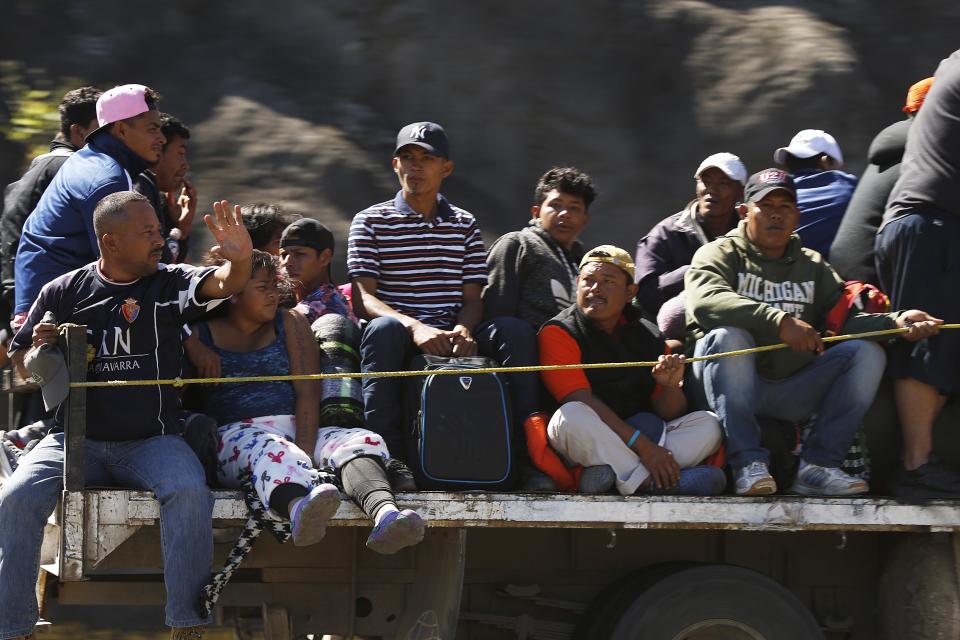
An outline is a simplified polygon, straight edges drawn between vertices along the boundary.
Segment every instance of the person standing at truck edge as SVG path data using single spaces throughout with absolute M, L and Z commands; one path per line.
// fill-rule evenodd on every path
M 903 110 L 907 117 L 886 127 L 875 136 L 870 145 L 867 154 L 868 163 L 856 187 L 831 246 L 830 261 L 839 274 L 846 280 L 856 280 L 877 285 L 878 281 L 875 261 L 875 241 L 891 191 L 899 178 L 902 160 L 910 127 L 918 112 L 933 81 L 932 77 L 917 82 L 910 87 Z
M 884 349 L 874 342 L 851 340 L 840 342 L 825 350 L 820 332 L 825 330 L 826 317 L 843 295 L 843 282 L 818 252 L 803 247 L 795 233 L 800 217 L 793 179 L 781 169 L 764 169 L 749 178 L 740 212 L 746 217 L 735 230 L 698 250 L 685 277 L 687 296 L 687 320 L 697 357 L 783 342 L 791 348 L 693 363 L 691 384 L 702 405 L 718 413 L 726 433 L 726 457 L 734 472 L 737 495 L 764 495 L 774 493 L 778 486 L 769 471 L 769 452 L 761 446 L 757 415 L 799 423 L 815 414 L 816 420 L 801 452 L 799 470 L 791 491 L 811 495 L 853 495 L 867 492 L 867 482 L 842 472 L 840 466 L 879 385 L 886 360 Z M 910 326 L 904 338 L 915 341 L 935 333 L 942 321 L 916 310 L 883 314 L 850 313 L 842 329 L 843 334 Z
M 899 179 L 893 190 L 876 241 L 876 256 L 879 281 L 895 306 L 921 305 L 951 322 L 960 321 L 960 298 L 956 294 L 960 273 L 957 251 L 960 246 L 960 53 L 959 49 L 940 64 L 929 92 L 910 129 Z M 906 497 L 960 497 L 960 472 L 933 453 L 933 426 L 947 399 L 960 388 L 960 331 L 949 331 L 915 345 L 898 345 L 891 353 L 891 374 L 895 381 L 895 396 L 903 437 L 903 460 L 893 492 Z
M 251 274 L 251 241 L 240 219 L 239 208 L 231 212 L 227 202 L 214 203 L 215 214 L 205 219 L 226 262 L 220 267 L 199 268 L 185 265 L 160 265 L 163 241 L 159 219 L 144 195 L 126 191 L 107 195 L 94 209 L 93 220 L 101 255 L 97 261 L 63 275 L 44 286 L 12 344 L 14 362 L 19 366 L 42 346 L 57 343 L 57 323 L 86 325 L 89 360 L 88 380 L 168 379 L 180 375 L 183 353 L 181 345 L 183 325 L 243 288 Z M 200 597 L 210 575 L 213 549 L 211 522 L 213 499 L 197 456 L 182 437 L 183 417 L 176 388 L 158 385 L 88 389 L 86 396 L 86 484 L 124 486 L 153 492 L 160 503 L 160 524 L 167 596 L 166 621 L 174 638 L 199 638 L 210 619 L 199 612 Z M 34 591 L 44 526 L 61 493 L 64 458 L 64 410 L 62 404 L 54 421 L 58 428 L 27 454 L 0 493 L 0 638 L 30 636 L 39 615 Z M 56 323 L 43 321 L 49 311 Z

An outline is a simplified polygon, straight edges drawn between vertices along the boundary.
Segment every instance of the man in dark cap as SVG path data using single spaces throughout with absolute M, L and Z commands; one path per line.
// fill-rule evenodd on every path
M 478 225 L 472 214 L 450 204 L 440 192 L 441 184 L 454 170 L 447 134 L 440 125 L 430 122 L 416 122 L 403 127 L 398 134 L 391 165 L 402 187 L 394 198 L 357 213 L 351 225 L 348 246 L 348 270 L 359 299 L 357 305 L 369 319 L 361 344 L 362 371 L 372 372 L 404 369 L 416 353 L 444 356 L 476 356 L 479 342 L 485 353 L 497 352 L 497 359 L 507 365 L 511 357 L 507 337 L 497 332 L 475 337 L 474 332 L 482 317 L 481 292 L 487 280 L 486 254 Z M 401 420 L 403 384 L 399 378 L 364 378 L 363 390 L 367 428 L 383 435 L 391 455 L 403 457 L 406 452 Z M 390 472 L 396 483 L 403 476 L 403 487 L 411 487 L 409 472 L 397 466 Z
M 793 179 L 784 170 L 766 169 L 749 177 L 740 211 L 745 218 L 734 231 L 698 249 L 685 276 L 687 296 L 687 324 L 696 340 L 696 357 L 783 342 L 791 348 L 693 363 L 693 393 L 719 416 L 727 436 L 726 457 L 734 472 L 735 490 L 738 495 L 764 495 L 774 493 L 778 487 L 768 468 L 769 452 L 761 446 L 757 416 L 800 422 L 817 414 L 812 430 L 803 446 L 798 473 L 790 491 L 810 495 L 852 495 L 864 493 L 870 489 L 864 480 L 845 474 L 840 466 L 875 395 L 887 359 L 881 346 L 864 340 L 845 340 L 825 351 L 821 335 L 826 328 L 827 315 L 842 297 L 844 282 L 818 252 L 801 246 L 800 237 L 795 233 L 801 217 Z M 919 310 L 881 314 L 850 312 L 842 329 L 843 334 L 910 326 L 905 340 L 918 340 L 934 334 L 942 322 Z

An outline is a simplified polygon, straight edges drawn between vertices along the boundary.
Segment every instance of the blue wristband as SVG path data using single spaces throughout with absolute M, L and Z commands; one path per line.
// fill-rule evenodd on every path
M 641 432 L 639 431 L 641 430 L 635 430 L 634 434 L 630 437 L 626 443 L 626 446 L 629 448 L 633 446 L 633 445 L 639 437 Z

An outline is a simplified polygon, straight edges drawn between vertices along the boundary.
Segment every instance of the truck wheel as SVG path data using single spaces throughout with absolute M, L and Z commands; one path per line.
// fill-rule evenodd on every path
M 615 626 L 623 613 L 644 590 L 666 576 L 682 569 L 703 565 L 692 561 L 674 561 L 647 566 L 639 570 L 623 576 L 603 589 L 591 602 L 579 620 L 573 637 L 579 640 L 609 640 Z
M 703 565 L 678 570 L 655 582 L 639 593 L 618 619 L 609 637 L 620 640 L 822 640 L 824 636 L 812 615 L 791 592 L 771 579 L 755 571 L 727 565 Z

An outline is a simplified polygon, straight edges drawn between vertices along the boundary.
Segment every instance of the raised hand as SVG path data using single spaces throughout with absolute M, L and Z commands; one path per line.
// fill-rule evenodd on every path
M 224 259 L 233 262 L 250 259 L 252 255 L 252 242 L 249 234 L 242 221 L 241 209 L 239 205 L 235 206 L 231 212 L 230 203 L 226 200 L 213 203 L 214 215 L 206 214 L 204 220 L 214 237 L 217 243 L 211 250 L 219 253 Z
M 179 210 L 180 212 L 176 225 L 180 229 L 182 238 L 187 238 L 192 228 L 196 211 L 197 199 L 197 190 L 189 179 L 184 178 L 179 196 L 174 201 L 174 194 L 170 193 L 168 197 L 171 210 Z

